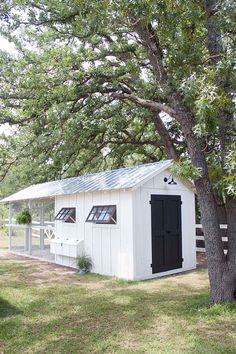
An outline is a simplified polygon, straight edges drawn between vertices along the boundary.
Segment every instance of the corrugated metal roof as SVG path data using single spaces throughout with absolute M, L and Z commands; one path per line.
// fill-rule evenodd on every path
M 33 185 L 1 200 L 1 202 L 7 202 L 14 201 L 35 199 L 51 197 L 59 195 L 63 195 L 86 192 L 91 192 L 103 190 L 126 189 L 135 187 L 143 183 L 148 179 L 166 169 L 172 164 L 172 160 L 168 160 L 159 162 L 112 170 L 65 179 Z

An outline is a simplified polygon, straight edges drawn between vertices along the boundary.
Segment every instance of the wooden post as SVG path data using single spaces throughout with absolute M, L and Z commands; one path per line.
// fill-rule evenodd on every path
M 12 246 L 12 237 L 13 233 L 12 224 L 12 205 L 13 204 L 9 203 L 9 218 L 8 222 L 9 226 L 9 235 L 8 235 L 9 237 L 8 242 L 9 250 L 11 250 Z
M 40 225 L 41 227 L 44 226 L 44 204 L 42 201 L 40 209 Z M 44 229 L 40 229 L 40 249 L 43 250 L 44 248 Z
M 29 249 L 29 228 L 27 224 L 25 227 L 25 239 L 24 246 L 24 250 L 26 253 Z
M 32 253 L 32 224 L 27 226 L 28 230 L 28 250 L 30 256 Z M 31 212 L 31 201 L 28 201 L 28 207 L 30 214 Z
M 29 255 L 33 254 L 32 253 L 32 226 L 30 225 L 28 225 L 28 247 Z

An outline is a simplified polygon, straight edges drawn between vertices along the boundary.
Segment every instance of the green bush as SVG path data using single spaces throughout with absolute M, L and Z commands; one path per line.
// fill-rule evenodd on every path
M 23 209 L 18 215 L 17 213 L 16 219 L 16 223 L 19 224 L 31 224 L 32 220 L 32 217 L 28 209 Z
M 92 261 L 91 258 L 87 255 L 83 254 L 83 255 L 77 257 L 77 265 L 79 269 L 85 272 L 89 272 L 91 270 L 93 263 L 92 265 Z

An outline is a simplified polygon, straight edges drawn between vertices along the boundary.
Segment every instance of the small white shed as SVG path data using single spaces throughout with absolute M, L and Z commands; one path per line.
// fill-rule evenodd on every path
M 49 239 L 49 252 L 55 263 L 72 267 L 76 267 L 76 257 L 84 252 L 92 258 L 93 264 L 92 272 L 107 275 L 128 279 L 146 279 L 194 269 L 196 265 L 195 226 L 195 195 L 190 183 L 186 183 L 171 175 L 170 169 L 172 161 L 168 160 L 160 162 L 108 171 L 46 183 L 31 186 L 2 200 L 2 202 L 31 201 L 42 201 L 54 198 L 55 205 L 55 232 L 51 233 Z M 32 243 L 30 240 L 30 248 L 29 255 L 32 255 Z

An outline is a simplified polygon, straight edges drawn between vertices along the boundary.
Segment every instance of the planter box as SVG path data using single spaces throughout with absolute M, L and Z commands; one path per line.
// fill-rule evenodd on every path
M 75 258 L 81 254 L 82 254 L 84 247 L 84 241 L 82 240 L 76 240 L 74 241 L 65 239 L 57 238 L 50 241 L 50 252 L 54 254 L 59 255 Z

